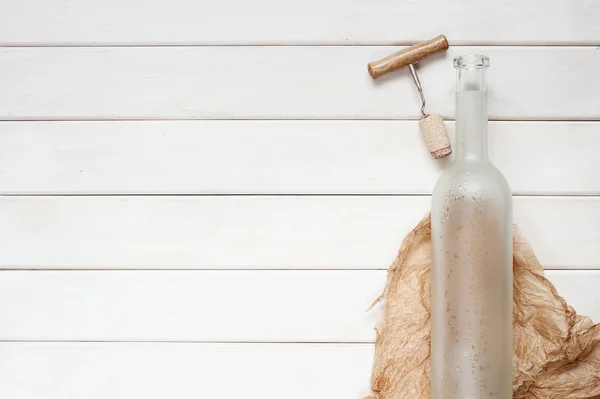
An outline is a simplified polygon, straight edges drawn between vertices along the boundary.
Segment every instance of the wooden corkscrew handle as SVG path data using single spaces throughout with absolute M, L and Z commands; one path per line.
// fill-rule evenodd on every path
M 449 49 L 448 41 L 444 35 L 439 35 L 433 39 L 413 45 L 413 46 L 403 49 L 380 60 L 372 62 L 368 64 L 368 70 L 371 77 L 375 79 L 397 69 L 402 68 L 410 64 L 413 64 L 437 52 Z

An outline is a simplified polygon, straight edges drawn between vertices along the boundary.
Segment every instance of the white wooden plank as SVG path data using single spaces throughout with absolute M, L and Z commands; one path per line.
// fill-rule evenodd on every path
M 412 81 L 405 71 L 374 82 L 366 71 L 366 63 L 398 49 L 393 47 L 254 47 L 5 48 L 0 49 L 0 119 L 157 119 L 166 118 L 189 119 L 389 119 L 418 118 L 420 101 Z M 490 116 L 496 119 L 598 119 L 600 115 L 596 100 L 600 87 L 600 79 L 590 79 L 600 68 L 600 52 L 593 47 L 451 47 L 446 53 L 424 63 L 420 73 L 426 91 L 429 111 L 451 116 L 454 111 L 455 74 L 451 61 L 453 56 L 468 53 L 483 53 L 490 56 L 489 82 Z
M 0 197 L 0 267 L 8 268 L 136 269 L 140 268 L 237 269 L 318 269 L 323 268 L 346 269 L 386 269 L 392 261 L 403 238 L 430 209 L 430 197 L 366 196 L 291 196 L 219 196 L 115 197 L 103 196 L 63 197 Z M 598 269 L 600 256 L 600 197 L 515 197 L 515 220 L 531 242 L 542 264 L 548 268 Z
M 449 163 L 431 160 L 422 142 L 416 121 L 130 121 L 126 122 L 0 122 L 0 193 L 8 194 L 349 194 L 430 194 L 441 169 Z M 600 194 L 600 160 L 595 149 L 600 148 L 599 124 L 592 122 L 490 122 L 490 157 L 506 176 L 515 194 L 572 194 L 581 195 Z M 454 122 L 447 122 L 448 130 L 453 137 Z
M 600 300 L 594 298 L 600 298 L 600 282 L 598 278 L 600 271 L 579 271 L 575 273 L 571 271 L 556 270 L 546 272 L 547 276 L 555 286 L 559 294 L 564 297 L 571 306 L 580 314 L 592 317 L 595 322 L 600 322 Z
M 332 342 L 343 341 L 373 341 L 377 312 L 365 312 L 370 304 L 379 294 L 385 283 L 385 271 L 261 271 L 81 271 L 77 272 L 57 271 L 5 271 L 0 274 L 0 300 L 12 305 L 0 308 L 0 340 L 196 341 Z
M 5 271 L 0 274 L 0 302 L 11 305 L 0 307 L 0 340 L 71 341 L 201 341 L 298 342 L 373 342 L 375 337 L 374 326 L 381 311 L 364 312 L 385 286 L 386 270 L 375 271 Z M 600 271 L 576 271 L 562 272 L 548 271 L 549 279 L 558 283 L 559 293 L 568 301 L 577 304 L 577 311 L 600 321 Z
M 5 0 L 0 3 L 0 45 L 61 44 L 82 45 L 132 44 L 389 44 L 420 41 L 443 32 L 455 43 L 499 44 L 510 43 L 579 43 L 598 44 L 600 36 L 600 7 L 595 0 L 576 1 L 560 0 L 517 2 L 509 0 L 496 0 L 483 3 L 466 0 L 453 1 L 435 0 L 426 4 L 416 1 L 379 1 L 375 3 L 363 0 L 305 0 L 301 2 L 260 0 L 249 2 L 234 0 L 211 2 L 207 0 L 155 0 L 150 2 L 141 0 L 105 0 L 100 3 L 93 0 L 66 1 L 56 0 Z
M 2 395 L 9 398 L 46 399 L 56 398 L 65 399 L 100 398 L 125 399 L 137 398 L 160 399 L 171 397 L 179 399 L 196 399 L 200 398 L 223 399 L 255 398 L 268 399 L 363 399 L 369 392 L 369 382 L 373 353 L 373 345 L 327 344 L 221 344 L 107 343 L 0 343 L 0 381 Z

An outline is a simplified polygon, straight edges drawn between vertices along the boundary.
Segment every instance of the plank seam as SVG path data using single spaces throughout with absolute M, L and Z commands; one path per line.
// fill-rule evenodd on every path
M 269 193 L 264 193 L 163 193 L 95 193 L 91 194 L 79 193 L 0 193 L 0 197 L 13 198 L 23 197 L 28 198 L 47 198 L 63 197 L 67 198 L 76 197 L 179 197 L 420 197 L 431 198 L 431 193 Z M 570 194 L 572 193 L 531 193 L 525 194 L 518 192 L 513 192 L 513 197 L 522 198 L 554 198 L 558 199 L 573 198 L 600 198 L 600 188 L 597 192 Z
M 368 117 L 362 118 L 288 118 L 284 117 L 276 118 L 263 118 L 259 117 L 253 118 L 180 118 L 158 117 L 151 117 L 97 118 L 75 117 L 70 118 L 62 117 L 55 118 L 51 117 L 13 118 L 0 117 L 0 122 L 145 122 L 178 121 L 228 121 L 235 122 L 266 121 L 289 122 L 300 121 L 311 121 L 318 122 L 322 121 L 339 122 L 377 122 L 381 121 L 400 122 L 417 122 L 420 118 L 372 118 Z M 524 117 L 520 119 L 508 118 L 488 118 L 488 122 L 542 122 L 551 123 L 562 122 L 566 123 L 571 122 L 593 123 L 600 122 L 600 116 L 593 118 L 559 118 L 551 119 L 531 117 Z M 442 115 L 445 122 L 456 122 L 453 117 Z
M 364 268 L 270 268 L 113 268 L 17 268 L 4 268 L 0 267 L 0 273 L 5 272 L 117 272 L 121 271 L 126 272 L 237 272 L 333 272 L 378 272 L 387 271 L 388 267 Z M 600 264 L 594 268 L 582 269 L 554 268 L 545 268 L 544 272 L 565 272 L 570 273 L 575 272 L 600 272 Z
M 198 47 L 404 47 L 412 45 L 419 41 L 402 41 L 398 42 L 353 42 L 337 43 L 333 42 L 325 43 L 313 43 L 309 42 L 289 43 L 216 43 L 181 43 L 177 42 L 169 43 L 144 43 L 140 42 L 118 43 L 36 43 L 18 43 L 0 42 L 0 48 L 149 48 Z M 521 47 L 525 48 L 536 47 L 564 47 L 568 48 L 577 47 L 596 47 L 600 46 L 600 42 L 548 42 L 544 43 L 536 42 L 529 43 L 520 41 L 499 43 L 479 42 L 454 42 L 450 41 L 450 46 L 455 47 Z

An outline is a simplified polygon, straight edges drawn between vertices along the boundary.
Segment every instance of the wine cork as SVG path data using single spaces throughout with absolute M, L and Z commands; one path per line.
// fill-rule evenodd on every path
M 420 120 L 419 125 L 421 133 L 427 148 L 434 159 L 444 158 L 452 153 L 451 144 L 443 119 L 438 115 L 428 115 L 428 116 Z

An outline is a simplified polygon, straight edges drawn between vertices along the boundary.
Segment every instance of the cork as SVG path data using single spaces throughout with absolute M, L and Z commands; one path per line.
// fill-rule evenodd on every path
M 368 70 L 371 77 L 375 79 L 397 69 L 402 68 L 410 64 L 414 64 L 423 59 L 437 52 L 449 49 L 448 41 L 444 35 L 440 35 L 427 41 L 416 44 L 392 54 L 380 60 L 372 62 L 368 64 Z
M 419 121 L 420 131 L 427 148 L 434 159 L 438 159 L 446 157 L 452 153 L 450 140 L 442 118 L 438 115 L 429 115 Z

